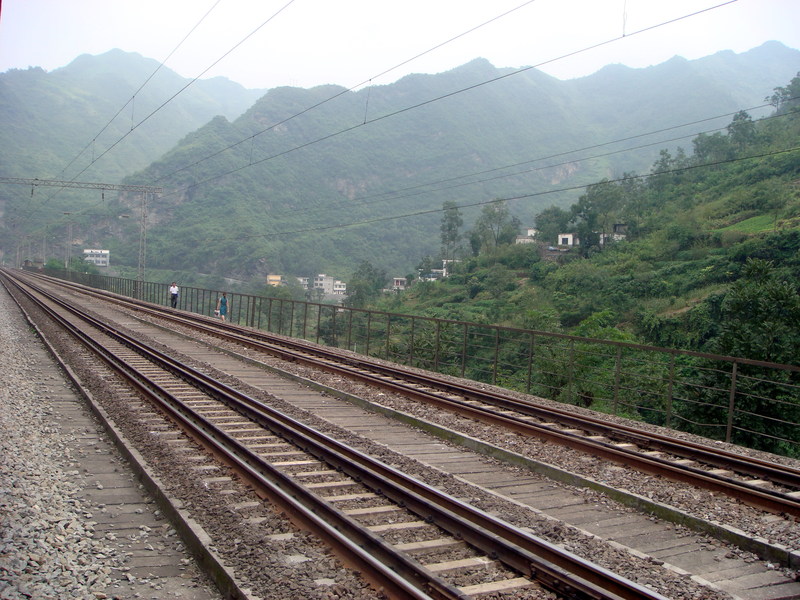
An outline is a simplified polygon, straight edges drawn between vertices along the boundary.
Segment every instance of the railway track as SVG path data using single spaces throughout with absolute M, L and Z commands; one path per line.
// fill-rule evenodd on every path
M 530 597 L 538 597 L 540 585 L 564 598 L 663 598 L 659 594 L 629 581 L 412 478 L 309 427 L 119 331 L 33 285 L 25 293 L 102 360 L 105 365 L 122 376 L 156 407 L 150 418 L 162 413 L 256 488 L 261 496 L 267 497 L 317 533 L 389 596 L 400 598 L 465 598 L 487 594 L 536 588 Z M 415 542 L 397 542 L 408 538 L 398 533 L 412 531 Z M 437 560 L 441 553 L 448 554 L 448 560 Z
M 792 598 L 800 594 L 800 585 L 791 581 L 797 574 L 790 570 L 776 571 L 777 564 L 797 568 L 800 561 L 790 523 L 797 520 L 785 515 L 770 517 L 729 502 L 717 502 L 718 494 L 694 494 L 685 486 L 671 486 L 648 477 L 640 478 L 643 487 L 628 488 L 632 474 L 607 480 L 608 474 L 624 472 L 590 456 L 580 459 L 573 450 L 555 451 L 554 444 L 532 441 L 519 449 L 520 455 L 500 458 L 516 464 L 521 456 L 544 457 L 546 470 L 527 463 L 523 472 L 501 474 L 496 463 L 477 458 L 472 452 L 459 452 L 401 425 L 389 425 L 386 419 L 367 416 L 401 410 L 393 418 L 433 432 L 438 422 L 446 427 L 435 435 L 455 440 L 450 434 L 462 432 L 490 441 L 489 456 L 505 447 L 506 438 L 516 449 L 522 436 L 504 434 L 502 426 L 482 426 L 477 420 L 459 417 L 449 418 L 443 410 L 424 409 L 420 401 L 401 401 L 398 394 L 381 394 L 368 385 L 350 385 L 342 375 L 321 375 L 317 369 L 300 366 L 301 361 L 282 361 L 211 332 L 220 321 L 199 317 L 201 324 L 212 327 L 207 333 L 180 323 L 186 315 L 194 322 L 196 316 L 165 309 L 173 324 L 162 319 L 160 307 L 145 305 L 146 312 L 123 301 L 118 310 L 109 305 L 103 293 L 93 299 L 79 286 L 65 295 L 77 298 L 77 303 L 145 338 L 161 340 L 177 356 L 192 357 L 236 386 L 240 381 L 246 390 L 274 390 L 281 406 L 301 409 L 288 412 L 305 421 L 309 415 L 321 415 L 309 422 L 328 431 L 323 421 L 357 435 L 334 434 L 360 448 L 366 438 L 399 454 L 454 475 L 472 485 L 487 486 L 503 497 L 527 506 L 521 513 L 511 506 L 500 508 L 496 501 L 442 481 L 439 476 L 419 470 L 397 457 L 387 457 L 391 463 L 404 469 L 409 467 L 427 482 L 478 505 L 492 514 L 501 514 L 523 528 L 592 559 L 609 551 L 580 539 L 560 525 L 540 520 L 528 511 L 544 510 L 546 515 L 578 527 L 604 539 L 618 540 L 636 552 L 654 553 L 646 561 L 693 574 L 712 588 L 716 586 L 742 598 Z M 552 480 L 589 487 L 652 514 L 662 515 L 674 523 L 683 523 L 758 554 L 766 562 L 753 564 L 753 556 L 736 549 L 726 551 L 701 539 L 694 539 L 679 527 L 672 534 L 670 525 L 613 508 L 603 511 L 590 492 L 557 492 Z M 651 587 L 651 577 L 641 575 L 650 568 L 619 556 L 608 556 L 599 563 Z M 694 497 L 706 497 L 706 503 L 694 507 L 690 503 L 673 515 L 664 512 L 663 499 L 680 501 Z M 598 462 L 601 487 L 574 477 L 574 473 L 591 473 Z M 670 597 L 694 597 L 672 590 L 673 584 L 659 575 L 660 582 L 652 589 L 671 590 Z M 740 524 L 745 530 L 716 529 L 714 523 Z M 340 388 L 358 396 L 336 401 Z M 384 459 L 384 452 L 367 444 L 367 451 Z M 252 330 L 235 327 L 224 328 L 239 334 L 250 334 Z M 301 384 L 288 384 L 285 376 L 299 376 Z M 763 520 L 768 526 L 751 528 L 744 524 Z M 629 502 L 618 490 L 635 490 Z M 706 515 L 705 521 L 691 522 L 692 515 Z M 535 472 L 547 473 L 546 479 L 537 483 Z M 642 496 L 654 498 L 657 502 L 641 504 Z M 553 465 L 567 471 L 553 471 L 546 461 Z M 417 423 L 412 419 L 415 413 L 424 420 Z M 241 511 L 252 512 L 247 501 Z M 370 412 L 362 413 L 356 406 L 364 406 Z M 211 489 L 226 484 L 210 482 Z M 272 405 L 270 397 L 261 400 Z M 279 375 L 268 375 L 274 368 Z M 326 390 L 320 395 L 312 389 Z
M 363 357 L 358 357 L 298 340 L 289 339 L 214 321 L 179 311 L 165 311 L 121 297 L 115 297 L 115 301 L 125 306 L 289 361 L 305 364 L 391 391 L 481 422 L 502 427 L 522 435 L 543 439 L 646 472 L 723 494 L 764 510 L 800 518 L 800 469 L 683 440 L 677 441 L 673 438 L 528 401 L 477 386 L 467 386 L 460 382 L 456 384 L 446 378 Z M 109 298 L 104 294 L 73 284 L 72 289 Z

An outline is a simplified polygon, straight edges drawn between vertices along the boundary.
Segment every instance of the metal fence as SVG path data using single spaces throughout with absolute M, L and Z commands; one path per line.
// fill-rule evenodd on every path
M 230 322 L 420 368 L 487 383 L 578 406 L 793 457 L 800 457 L 800 367 L 718 355 L 459 321 L 416 316 L 228 292 L 228 318 Z M 58 276 L 101 289 L 163 305 L 169 305 L 168 284 L 61 271 Z M 212 316 L 220 291 L 182 286 L 178 309 Z

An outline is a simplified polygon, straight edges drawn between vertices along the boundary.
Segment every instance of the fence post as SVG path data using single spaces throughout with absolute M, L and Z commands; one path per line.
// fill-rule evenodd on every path
M 435 351 L 434 360 L 434 368 L 433 370 L 438 372 L 439 368 L 440 343 L 441 327 L 441 321 L 437 320 L 436 323 Z
M 493 379 L 492 381 L 493 385 L 497 385 L 497 377 L 499 356 L 500 336 L 500 329 L 495 326 L 495 347 L 493 365 Z
M 465 377 L 467 356 L 468 348 L 468 323 L 464 322 L 463 340 L 462 351 L 462 355 L 461 378 Z
M 726 430 L 726 437 L 725 442 L 730 444 L 732 437 L 732 433 L 734 418 L 735 399 L 738 368 L 738 364 L 735 360 L 733 363 L 731 377 L 731 386 L 729 398 L 728 416 Z
M 371 336 L 371 326 L 372 312 L 367 312 L 367 321 L 366 344 L 366 351 L 364 355 L 369 356 L 370 352 Z
M 622 348 L 618 346 L 615 361 L 615 376 L 613 396 L 612 406 L 613 414 L 618 415 L 618 400 L 621 369 L 621 356 Z
M 391 327 L 391 313 L 385 313 L 387 318 L 386 331 L 385 360 L 389 360 L 390 343 Z
M 528 363 L 527 367 L 526 386 L 526 393 L 530 394 L 531 392 L 532 373 L 533 363 L 533 357 L 535 349 L 535 335 L 532 331 L 530 334 L 529 349 Z
M 351 349 L 352 339 L 352 329 L 353 315 L 354 311 L 350 310 L 348 313 L 348 325 L 346 341 L 346 349 L 349 350 Z M 338 343 L 337 346 L 338 348 Z
M 666 418 L 665 425 L 667 428 L 671 428 L 671 421 L 672 409 L 673 395 L 675 371 L 675 354 L 671 354 L 670 363 L 670 371 L 667 395 Z
M 279 298 L 278 303 L 278 328 L 277 332 L 279 335 L 283 335 L 283 326 L 284 304 L 284 300 Z
M 569 350 L 569 358 L 568 381 L 568 394 L 569 402 L 572 403 L 574 399 L 573 397 L 574 393 L 573 391 L 574 371 L 574 339 L 570 339 Z
M 413 360 L 414 352 L 414 347 L 415 329 L 416 319 L 412 316 L 411 320 L 411 324 L 409 346 L 409 354 L 408 363 L 410 366 L 414 366 Z

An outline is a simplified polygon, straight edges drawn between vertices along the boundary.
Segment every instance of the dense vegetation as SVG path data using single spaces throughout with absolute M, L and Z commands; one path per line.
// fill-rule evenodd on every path
M 321 272 L 346 280 L 360 263 L 367 260 L 394 276 L 412 271 L 422 256 L 436 253 L 441 205 L 449 200 L 462 207 L 463 222 L 471 228 L 481 215 L 480 203 L 493 198 L 511 198 L 507 208 L 526 227 L 550 204 L 565 207 L 575 202 L 583 185 L 626 171 L 646 169 L 663 146 L 675 152 L 673 139 L 695 128 L 673 126 L 727 114 L 703 124 L 712 130 L 726 125 L 733 111 L 763 103 L 764 92 L 784 83 L 796 72 L 800 52 L 773 42 L 742 54 L 723 52 L 693 62 L 678 58 L 645 70 L 614 66 L 580 79 L 562 82 L 533 69 L 512 75 L 480 59 L 441 74 L 408 76 L 392 84 L 349 91 L 334 85 L 310 89 L 276 88 L 263 95 L 243 115 L 224 103 L 248 97 L 241 90 L 218 81 L 196 82 L 140 126 L 131 127 L 187 82 L 163 69 L 95 142 L 89 139 L 125 103 L 154 67 L 153 61 L 119 52 L 99 57 L 84 56 L 65 69 L 17 71 L 0 74 L 0 175 L 24 177 L 71 177 L 95 157 L 100 159 L 78 179 L 90 181 L 138 171 L 122 183 L 163 186 L 164 191 L 147 204 L 147 266 L 154 273 L 179 273 L 181 281 L 198 275 L 258 282 L 268 273 L 311 277 Z M 0 201 L 3 214 L 0 247 L 7 259 L 19 250 L 28 255 L 42 248 L 62 256 L 69 219 L 76 247 L 109 248 L 114 266 L 137 267 L 140 205 L 139 196 L 10 187 Z M 81 148 L 83 157 L 59 175 Z M 111 142 L 124 134 L 122 141 L 106 154 Z M 645 138 L 626 138 L 665 129 Z
M 362 283 L 357 305 L 393 312 L 654 345 L 797 366 L 800 353 L 800 74 L 769 98 L 776 110 L 772 116 L 755 122 L 744 111 L 736 114 L 724 134 L 701 135 L 692 140 L 692 153 L 664 151 L 645 177 L 632 174 L 591 185 L 569 209 L 550 207 L 538 215 L 539 235 L 550 241 L 559 233 L 575 233 L 581 245 L 556 251 L 545 240 L 537 244 L 514 244 L 518 224 L 501 201 L 485 205 L 473 229 L 463 230 L 457 206 L 445 206 L 441 226 L 441 255 L 424 259 L 417 270 L 423 277 L 440 258 L 461 257 L 448 278 L 436 281 L 418 281 L 406 292 L 386 296 L 374 284 L 366 302 L 363 288 L 370 265 L 362 265 L 354 276 Z M 800 411 L 798 372 L 785 371 L 773 379 L 763 377 L 759 365 L 739 366 L 739 398 L 732 440 L 740 444 L 796 456 L 799 446 L 778 440 L 797 440 Z M 712 436 L 701 423 L 726 423 L 730 377 L 710 361 L 684 358 L 680 368 L 692 373 L 690 395 L 670 408 L 688 430 Z M 610 385 L 615 358 L 597 355 L 571 367 L 594 372 L 576 390 L 554 381 L 554 370 L 538 364 L 533 379 L 548 387 L 553 397 L 590 406 L 596 390 Z M 664 407 L 641 411 L 641 406 L 628 415 L 664 425 Z M 607 237 L 613 224 L 626 224 L 625 239 Z M 592 406 L 607 411 L 607 401 Z M 514 387 L 514 374 L 504 384 Z
M 745 112 L 736 113 L 726 132 L 695 137 L 692 153 L 663 151 L 646 176 L 631 174 L 589 186 L 576 203 L 565 209 L 550 206 L 537 216 L 539 244 L 513 244 L 519 226 L 502 201 L 485 205 L 474 229 L 456 231 L 461 259 L 451 276 L 438 282 L 418 282 L 409 291 L 389 298 L 376 296 L 374 306 L 401 312 L 587 335 L 611 335 L 603 330 L 610 325 L 618 335 L 663 346 L 712 351 L 779 362 L 796 362 L 800 352 L 798 285 L 800 279 L 800 114 L 797 110 L 800 93 L 800 77 L 795 77 L 788 86 L 777 89 L 771 99 L 777 109 L 771 117 L 753 121 Z M 442 254 L 422 263 L 437 263 L 439 258 L 451 256 L 458 209 L 451 206 L 441 219 Z M 581 245 L 555 252 L 549 249 L 558 233 L 575 232 Z M 613 224 L 626 224 L 625 238 L 616 241 L 608 236 Z M 758 335 L 747 329 L 745 322 L 761 331 Z

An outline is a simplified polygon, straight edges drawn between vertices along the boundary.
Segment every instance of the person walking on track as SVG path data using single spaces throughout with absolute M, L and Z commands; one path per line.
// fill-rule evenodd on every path
M 222 294 L 218 300 L 217 305 L 217 309 L 219 316 L 222 321 L 226 320 L 227 311 L 228 307 L 228 301 L 226 296 L 226 292 L 222 292 Z

